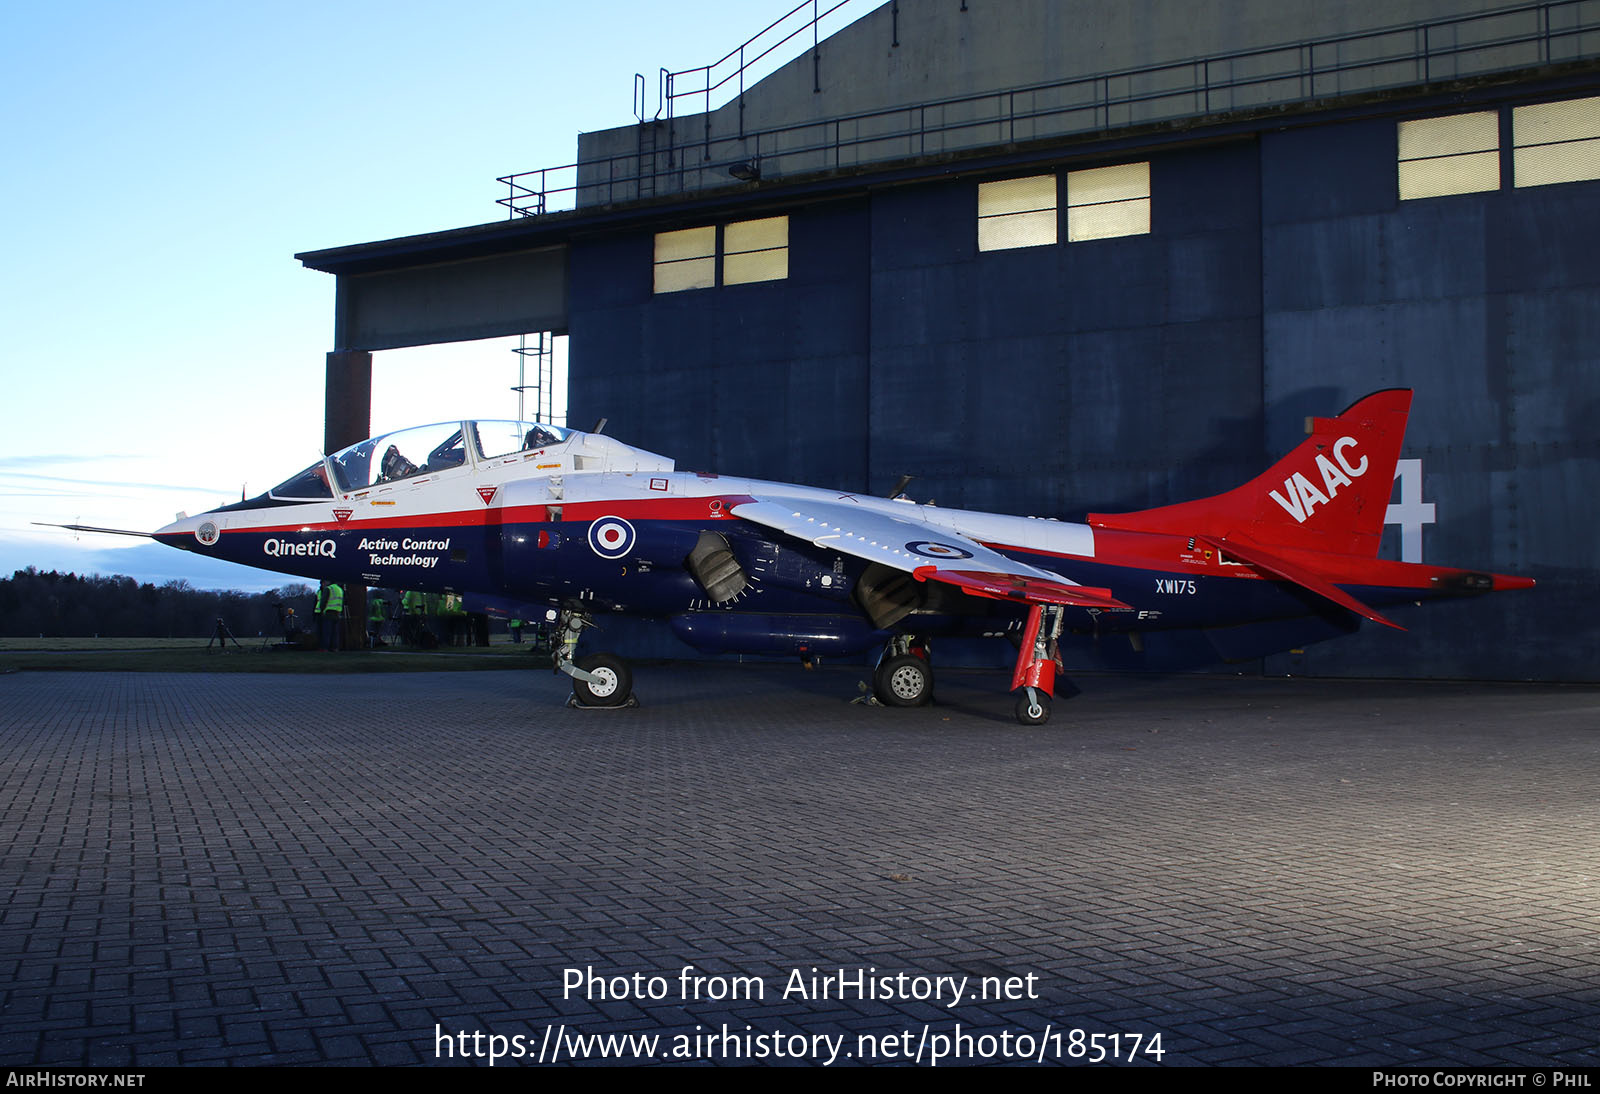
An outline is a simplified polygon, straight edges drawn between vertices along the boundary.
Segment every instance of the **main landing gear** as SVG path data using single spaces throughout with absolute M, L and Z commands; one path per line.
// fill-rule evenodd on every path
M 1011 688 L 1019 693 L 1014 711 L 1018 721 L 1024 725 L 1042 725 L 1049 719 L 1057 672 L 1060 664 L 1057 642 L 1062 629 L 1064 610 L 1061 606 L 1033 603 L 1023 631 Z
M 559 615 L 552 659 L 555 671 L 569 675 L 573 681 L 573 694 L 567 705 L 580 708 L 638 706 L 638 699 L 633 695 L 631 669 L 622 658 L 607 652 L 594 653 L 576 661 L 574 656 L 579 637 L 584 629 L 595 625 L 588 614 L 564 608 Z
M 932 699 L 933 676 L 925 639 L 896 635 L 886 646 L 873 673 L 874 695 L 882 705 L 898 707 L 915 707 L 928 704 Z
M 1064 609 L 1058 605 L 1032 604 L 1022 634 L 1011 689 L 1017 696 L 1014 713 L 1022 725 L 1042 725 L 1050 719 L 1052 700 L 1059 691 L 1064 699 L 1079 693 L 1066 678 L 1056 679 L 1060 664 L 1057 641 L 1063 629 Z M 926 638 L 900 635 L 888 641 L 873 671 L 873 695 L 880 705 L 905 708 L 923 706 L 932 701 L 933 675 Z

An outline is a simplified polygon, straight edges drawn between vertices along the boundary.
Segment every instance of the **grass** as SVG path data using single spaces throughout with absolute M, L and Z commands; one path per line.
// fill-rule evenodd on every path
M 29 651 L 92 651 L 175 649 L 193 649 L 204 644 L 204 639 L 184 638 L 118 638 L 97 636 L 92 638 L 14 637 L 0 637 L 0 652 Z
M 136 671 L 165 672 L 341 673 L 510 670 L 534 668 L 549 670 L 548 656 L 533 655 L 528 645 L 505 644 L 488 647 L 448 647 L 429 652 L 395 648 L 329 653 L 315 651 L 263 649 L 258 639 L 223 651 L 213 645 L 208 651 L 205 639 L 139 638 L 0 638 L 0 671 Z

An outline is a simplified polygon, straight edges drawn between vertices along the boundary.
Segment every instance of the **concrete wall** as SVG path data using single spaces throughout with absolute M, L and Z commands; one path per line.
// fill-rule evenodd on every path
M 1433 21 L 1506 7 L 1505 0 L 1285 0 L 1275 3 L 1242 3 L 1237 0 L 966 0 L 900 0 L 897 21 L 888 3 L 823 42 L 820 49 L 821 92 L 813 92 L 813 65 L 809 51 L 745 93 L 745 128 L 767 128 L 1058 81 L 1066 77 L 1121 71 Z M 737 116 L 737 102 L 715 111 L 718 116 Z M 1379 55 L 1370 44 L 1365 57 Z
M 563 332 L 566 326 L 566 249 L 550 247 L 503 255 L 374 273 L 343 275 L 339 278 L 335 336 L 339 347 L 380 350 L 504 336 L 544 330 Z
M 1600 53 L 1600 34 L 1559 37 L 1583 13 L 1567 7 L 1551 18 L 1554 41 L 1544 38 L 1540 13 L 1527 11 L 1419 32 L 1417 26 L 1505 8 L 1504 0 L 1286 0 L 1272 4 L 1232 0 L 901 0 L 898 17 L 886 3 L 747 90 L 742 98 L 711 112 L 581 135 L 578 204 L 600 204 L 729 185 L 728 164 L 756 159 L 768 179 L 1148 122 L 1203 116 L 1533 65 Z M 1388 29 L 1393 33 L 1304 49 L 1306 41 Z M 1094 74 L 1122 74 L 1152 66 L 1170 67 L 1079 84 L 1039 88 Z M 1474 44 L 1522 35 L 1531 41 L 1474 49 Z M 1414 57 L 1422 46 L 1434 58 L 1423 66 Z M 1231 54 L 1230 62 L 1192 63 Z M 990 93 L 1033 87 L 1016 95 Z

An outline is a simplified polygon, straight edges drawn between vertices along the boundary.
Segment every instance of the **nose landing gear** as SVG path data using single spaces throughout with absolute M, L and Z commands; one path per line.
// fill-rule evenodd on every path
M 563 609 L 557 621 L 557 636 L 552 656 L 555 671 L 570 676 L 573 681 L 573 693 L 567 705 L 578 708 L 638 707 L 638 701 L 632 690 L 632 676 L 630 667 L 622 658 L 607 652 L 593 653 L 579 660 L 573 658 L 582 630 L 596 625 L 586 613 L 570 609 Z

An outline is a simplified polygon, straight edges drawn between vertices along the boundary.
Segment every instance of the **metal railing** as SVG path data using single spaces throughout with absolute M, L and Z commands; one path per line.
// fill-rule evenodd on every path
M 824 10 L 820 0 L 803 0 L 798 5 L 716 61 L 708 65 L 672 72 L 663 67 L 659 74 L 658 107 L 653 119 L 660 120 L 664 111 L 668 120 L 676 116 L 676 104 L 680 99 L 701 98 L 701 112 L 711 113 L 713 95 L 737 80 L 736 95 L 742 99 L 746 84 L 746 76 L 776 51 L 807 31 L 811 32 L 813 52 L 820 43 L 822 23 L 853 0 L 834 0 Z M 696 81 L 681 89 L 678 81 L 685 77 L 697 77 Z M 644 122 L 642 96 L 635 116 Z M 809 9 L 811 18 L 802 22 L 796 19 Z
M 743 132 L 742 117 L 723 134 L 715 134 L 710 111 L 694 136 L 675 130 L 673 117 L 642 123 L 639 150 L 498 178 L 509 194 L 498 200 L 512 218 L 550 212 L 553 203 L 606 204 L 652 195 L 733 184 L 727 168 L 755 164 L 761 177 L 813 172 L 1141 124 L 1288 105 L 1359 92 L 1371 92 L 1600 57 L 1600 0 L 1544 0 L 1443 20 L 1211 56 Z M 688 72 L 706 72 L 705 86 L 688 93 L 707 97 L 731 75 L 713 84 L 714 65 Z M 642 131 L 653 126 L 648 149 Z

